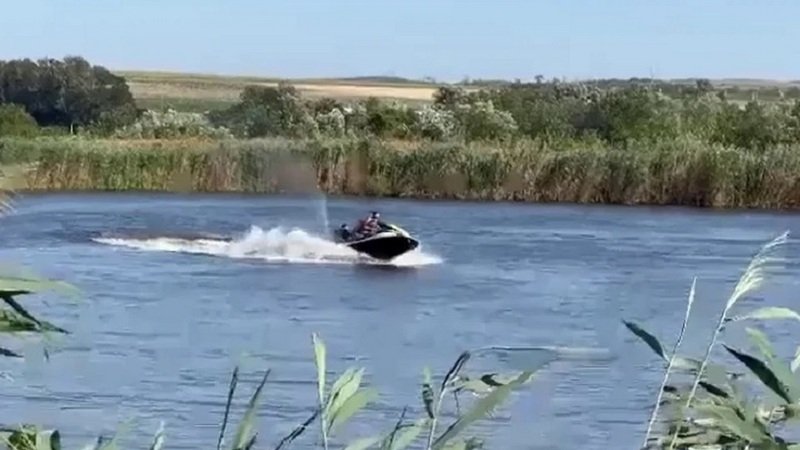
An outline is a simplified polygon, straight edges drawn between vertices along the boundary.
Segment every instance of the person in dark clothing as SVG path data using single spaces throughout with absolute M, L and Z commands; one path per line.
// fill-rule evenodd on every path
M 358 234 L 365 236 L 369 236 L 374 234 L 380 231 L 381 226 L 380 221 L 380 215 L 377 211 L 372 211 L 368 217 L 360 221 L 357 230 Z
M 342 223 L 340 227 L 338 232 L 341 239 L 346 241 L 350 239 L 352 233 L 346 223 Z

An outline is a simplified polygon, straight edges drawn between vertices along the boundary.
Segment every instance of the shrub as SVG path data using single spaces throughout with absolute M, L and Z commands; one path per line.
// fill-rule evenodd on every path
M 77 126 L 86 126 L 97 123 L 105 116 L 113 115 L 120 119 L 124 117 L 129 123 L 136 117 L 119 112 L 135 110 L 135 102 L 124 79 L 113 74 L 102 66 L 94 66 L 81 57 L 67 57 L 62 60 L 50 59 L 41 59 L 35 62 L 29 59 L 5 61 L 0 61 L 0 102 L 8 102 L 23 105 L 28 113 L 42 126 L 54 125 L 68 127 Z
M 0 136 L 6 136 L 29 137 L 35 136 L 38 132 L 38 127 L 36 121 L 25 110 L 22 106 L 14 104 L 0 104 Z
M 416 119 L 414 125 L 414 133 L 419 136 L 430 139 L 437 140 L 445 140 L 456 135 L 458 125 L 454 113 L 449 110 L 432 107 L 427 105 L 416 111 Z
M 233 136 L 228 129 L 221 127 L 214 127 L 204 115 L 197 113 L 185 113 L 169 109 L 163 112 L 148 110 L 134 123 L 117 130 L 115 136 L 121 138 L 165 139 L 191 137 L 228 138 Z
M 518 127 L 514 118 L 509 112 L 496 109 L 492 101 L 479 101 L 469 104 L 458 106 L 455 113 L 461 133 L 467 141 L 482 140 L 506 140 L 511 138 L 517 132 Z

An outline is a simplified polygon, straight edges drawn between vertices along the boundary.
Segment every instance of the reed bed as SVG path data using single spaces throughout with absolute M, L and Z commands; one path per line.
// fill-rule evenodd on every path
M 726 208 L 796 208 L 800 202 L 800 146 L 776 146 L 760 152 L 709 144 L 688 138 L 616 148 L 599 141 L 570 141 L 554 144 L 526 140 L 508 144 L 412 141 L 393 141 L 347 138 L 335 139 L 173 140 L 119 140 L 43 138 L 39 139 L 0 139 L 0 164 L 34 163 L 37 167 L 28 173 L 23 190 L 44 191 L 60 190 L 238 192 L 267 193 L 320 191 L 331 194 L 419 198 L 617 204 L 679 205 Z

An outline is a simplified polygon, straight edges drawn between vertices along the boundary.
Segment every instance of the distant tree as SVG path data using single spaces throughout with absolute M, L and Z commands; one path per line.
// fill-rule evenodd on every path
M 703 95 L 709 92 L 713 92 L 713 86 L 709 79 L 699 79 L 695 80 L 695 87 L 699 95 Z
M 124 79 L 113 74 L 102 66 L 93 66 L 83 58 L 75 56 L 68 56 L 62 60 L 50 59 L 41 59 L 35 62 L 29 59 L 0 61 L 0 102 L 20 104 L 41 126 L 61 126 L 68 127 L 98 124 L 104 119 L 113 120 L 120 123 L 130 123 L 136 118 L 137 112 L 135 102 Z
M 216 126 L 226 127 L 236 135 L 247 137 L 285 136 L 302 137 L 313 134 L 317 127 L 312 116 L 294 86 L 282 81 L 277 87 L 259 86 L 248 86 L 243 89 L 238 103 L 224 110 L 212 111 L 208 116 L 210 121 Z
M 511 138 L 518 132 L 518 126 L 512 115 L 506 111 L 495 108 L 494 104 L 490 101 L 478 101 L 473 103 L 459 106 L 456 111 L 456 116 L 461 132 L 465 139 L 469 141 L 482 140 L 506 140 Z
M 467 97 L 466 91 L 460 87 L 443 86 L 438 88 L 436 92 L 433 94 L 434 106 L 447 109 L 452 109 L 461 104 L 465 104 Z
M 792 131 L 792 111 L 788 114 L 780 109 L 751 99 L 743 109 L 734 104 L 726 104 L 723 110 L 717 116 L 717 125 L 714 133 L 711 137 L 712 141 L 731 146 L 755 150 L 764 150 L 789 138 Z
M 367 131 L 371 134 L 381 137 L 404 138 L 410 137 L 416 121 L 416 115 L 414 110 L 403 104 L 396 102 L 389 103 L 381 101 L 374 97 L 370 97 L 364 104 L 366 111 L 366 121 Z
M 22 106 L 14 104 L 0 104 L 0 136 L 8 136 L 31 137 L 37 134 L 38 130 L 37 123 L 25 110 Z

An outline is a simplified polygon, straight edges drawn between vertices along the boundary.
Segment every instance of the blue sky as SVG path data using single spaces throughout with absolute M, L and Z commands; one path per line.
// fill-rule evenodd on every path
M 113 69 L 150 69 L 289 77 L 389 75 L 457 80 L 467 76 L 474 78 L 532 78 L 537 74 L 569 78 L 652 76 L 661 77 L 744 77 L 800 80 L 800 1 L 642 0 L 543 1 L 531 0 L 259 0 L 7 0 L 0 16 L 0 59 L 54 57 L 76 54 Z

